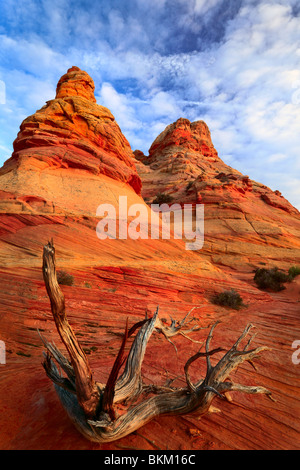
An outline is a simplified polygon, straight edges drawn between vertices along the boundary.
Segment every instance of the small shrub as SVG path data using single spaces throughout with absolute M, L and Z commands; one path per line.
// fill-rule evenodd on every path
M 22 352 L 23 351 L 17 351 L 16 354 L 20 356 L 29 357 L 31 357 L 31 354 Z
M 186 188 L 186 192 L 188 192 L 191 188 L 192 187 L 194 182 L 192 181 L 194 180 L 190 180 L 187 185 Z
M 97 351 L 97 347 L 93 346 L 89 348 L 82 347 L 84 348 L 82 348 L 85 353 L 86 354 L 88 355 L 92 353 L 90 352 L 94 352 Z
M 274 291 L 280 291 L 284 289 L 283 283 L 289 281 L 289 276 L 284 272 L 279 270 L 278 267 L 275 267 L 270 269 L 262 268 L 257 269 L 255 273 L 254 280 L 259 288 L 264 289 L 270 289 Z
M 173 201 L 173 197 L 167 194 L 163 193 L 158 193 L 156 197 L 153 201 L 152 203 L 154 204 L 158 204 L 169 203 Z
M 288 274 L 288 276 L 290 281 L 294 279 L 296 276 L 300 275 L 300 266 L 293 266 L 289 269 Z
M 239 293 L 233 289 L 232 289 L 220 293 L 213 296 L 212 301 L 215 304 L 232 308 L 237 310 L 244 306 L 243 301 Z
M 58 284 L 70 286 L 74 284 L 74 279 L 72 275 L 64 271 L 58 271 L 57 274 L 57 278 Z

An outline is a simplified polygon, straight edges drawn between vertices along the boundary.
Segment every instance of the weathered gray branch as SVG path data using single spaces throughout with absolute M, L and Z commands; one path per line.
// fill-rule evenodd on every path
M 53 316 L 57 330 L 69 354 L 74 371 L 76 382 L 76 392 L 78 400 L 86 415 L 90 417 L 94 417 L 94 410 L 98 405 L 100 396 L 100 392 L 93 379 L 91 371 L 86 357 L 74 333 L 67 320 L 65 313 L 65 299 L 57 281 L 55 262 L 55 252 L 52 240 L 44 247 L 43 256 L 43 275 L 46 288 L 50 301 Z M 44 364 L 49 372 L 49 360 L 48 365 Z
M 86 438 L 98 442 L 109 442 L 123 437 L 136 430 L 157 416 L 169 414 L 195 414 L 200 415 L 208 411 L 215 396 L 228 397 L 228 392 L 235 391 L 250 393 L 262 393 L 271 398 L 271 394 L 267 389 L 257 386 L 245 386 L 226 381 L 231 373 L 244 362 L 251 362 L 268 347 L 260 347 L 249 350 L 251 338 L 242 350 L 237 349 L 241 342 L 248 334 L 253 325 L 248 325 L 231 349 L 212 367 L 210 356 L 225 350 L 221 348 L 210 349 L 210 345 L 217 322 L 211 328 L 205 344 L 205 352 L 198 352 L 187 361 L 184 368 L 186 380 L 186 387 L 176 389 L 170 386 L 145 385 L 142 380 L 141 369 L 147 345 L 154 330 L 162 333 L 168 339 L 177 334 L 185 334 L 201 329 L 197 327 L 184 330 L 190 311 L 180 323 L 171 319 L 171 325 L 167 326 L 158 318 L 158 308 L 153 317 L 139 322 L 129 329 L 127 323 L 122 344 L 106 384 L 94 381 L 87 359 L 75 335 L 66 318 L 64 297 L 56 279 L 55 262 L 55 253 L 53 242 L 49 242 L 43 249 L 43 274 L 55 324 L 61 338 L 70 356 L 70 361 L 54 345 L 49 343 L 41 336 L 47 351 L 43 365 L 47 374 L 54 384 L 59 397 L 73 423 Z M 192 383 L 189 373 L 189 366 L 200 358 L 206 358 L 206 375 L 196 383 Z M 126 341 L 138 330 L 125 363 L 124 372 L 118 377 L 124 361 Z M 118 404 L 128 405 L 126 412 L 118 416 Z M 54 362 L 58 362 L 66 377 L 60 374 Z

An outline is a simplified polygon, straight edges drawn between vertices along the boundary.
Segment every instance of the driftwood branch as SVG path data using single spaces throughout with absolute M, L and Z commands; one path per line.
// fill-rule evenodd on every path
M 97 407 L 100 397 L 100 392 L 93 379 L 92 374 L 86 356 L 79 343 L 73 331 L 68 322 L 65 312 L 65 299 L 57 280 L 55 262 L 55 252 L 53 242 L 49 242 L 44 248 L 43 255 L 43 276 L 46 288 L 50 301 L 53 316 L 57 330 L 70 356 L 76 382 L 76 392 L 78 401 L 87 417 L 93 417 L 95 408 Z M 48 357 L 47 364 L 44 362 L 44 366 L 49 375 L 51 371 L 50 360 Z M 67 363 L 64 359 L 63 364 Z
M 194 414 L 201 415 L 207 412 L 216 396 L 229 398 L 228 392 L 235 391 L 266 394 L 271 399 L 271 393 L 265 388 L 258 386 L 245 386 L 229 381 L 229 375 L 244 362 L 252 362 L 260 352 L 270 349 L 264 346 L 249 350 L 251 338 L 243 349 L 237 350 L 240 344 L 250 331 L 253 325 L 248 325 L 231 349 L 225 353 L 214 367 L 211 363 L 210 357 L 225 350 L 221 348 L 209 349 L 216 323 L 212 326 L 205 343 L 205 352 L 201 352 L 203 344 L 198 352 L 187 361 L 184 368 L 187 387 L 177 388 L 169 386 L 145 385 L 142 380 L 141 369 L 147 345 L 154 330 L 163 334 L 167 339 L 179 333 L 191 340 L 186 334 L 199 330 L 200 327 L 186 328 L 190 311 L 180 323 L 171 319 L 171 326 L 167 326 L 158 318 L 158 308 L 153 316 L 135 324 L 130 329 L 127 322 L 122 343 L 106 384 L 95 381 L 89 366 L 88 361 L 66 317 L 65 310 L 65 300 L 57 281 L 55 265 L 55 251 L 52 240 L 43 249 L 43 275 L 57 331 L 69 354 L 69 360 L 55 346 L 40 336 L 47 350 L 43 365 L 48 376 L 53 382 L 58 395 L 71 420 L 83 435 L 90 440 L 102 443 L 112 441 L 125 436 L 141 427 L 155 417 L 168 414 Z M 193 384 L 189 374 L 189 366 L 200 358 L 206 358 L 206 376 Z M 128 339 L 137 331 L 126 359 L 125 348 Z M 118 403 L 123 406 L 123 412 L 118 414 Z M 59 365 L 64 375 L 59 372 L 55 362 Z M 124 370 L 120 376 L 120 370 L 124 364 Z M 127 406 L 126 413 L 123 405 Z

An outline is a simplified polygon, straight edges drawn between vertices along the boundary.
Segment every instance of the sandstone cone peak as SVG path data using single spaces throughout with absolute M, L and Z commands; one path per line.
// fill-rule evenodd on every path
M 96 103 L 96 99 L 94 95 L 95 86 L 93 80 L 86 72 L 75 66 L 69 68 L 66 74 L 61 77 L 57 85 L 56 94 L 56 99 L 63 98 L 71 96 L 80 96 L 92 102 Z
M 48 205 L 53 203 L 56 209 L 82 211 L 82 194 L 72 188 L 77 187 L 86 192 L 85 209 L 90 208 L 93 213 L 101 200 L 109 198 L 107 189 L 100 198 L 99 190 L 105 183 L 105 178 L 115 181 L 112 186 L 122 184 L 139 194 L 141 190 L 141 181 L 135 167 L 134 156 L 131 148 L 109 109 L 97 104 L 94 95 L 94 82 L 88 74 L 77 67 L 72 67 L 60 79 L 57 86 L 56 98 L 49 101 L 41 108 L 22 122 L 18 135 L 14 142 L 14 151 L 10 159 L 6 161 L 0 172 L 0 188 L 7 192 L 22 195 L 34 195 L 46 200 Z
M 169 152 L 171 147 L 179 147 L 199 152 L 205 155 L 212 155 L 217 156 L 217 153 L 212 144 L 210 131 L 206 123 L 202 120 L 191 122 L 187 119 L 181 118 L 175 122 L 166 127 L 166 128 L 154 141 L 149 150 L 149 154 L 150 158 L 159 153 L 165 151 Z
M 204 121 L 191 122 L 187 119 L 181 118 L 168 126 L 154 141 L 149 150 L 149 157 L 138 151 L 134 152 L 137 162 L 137 168 L 142 180 L 142 195 L 149 204 L 154 201 L 158 193 L 166 194 L 173 203 L 203 203 L 205 212 L 205 242 L 202 254 L 207 253 L 211 262 L 232 267 L 243 266 L 247 269 L 260 265 L 265 266 L 267 258 L 269 263 L 289 266 L 300 261 L 300 214 L 282 195 L 279 191 L 274 191 L 262 184 L 255 181 L 223 162 L 213 145 L 209 128 Z

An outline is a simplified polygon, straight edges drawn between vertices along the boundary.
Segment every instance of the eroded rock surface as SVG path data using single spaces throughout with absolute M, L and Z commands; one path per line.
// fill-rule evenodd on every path
M 299 278 L 287 285 L 287 289 L 279 293 L 263 292 L 254 285 L 252 269 L 254 265 L 279 263 L 288 266 L 299 261 L 299 214 L 283 197 L 224 164 L 213 147 L 207 125 L 201 121 L 193 124 L 183 118 L 168 127 L 155 141 L 148 156 L 132 151 L 109 110 L 95 103 L 93 79 L 76 67 L 72 67 L 58 82 L 56 97 L 22 123 L 13 154 L 0 171 L 0 338 L 6 345 L 6 364 L 0 364 L 0 449 L 196 449 L 299 449 L 299 366 L 292 362 L 292 342 L 300 339 L 299 316 Z M 272 391 L 276 403 L 262 396 L 250 396 L 232 393 L 233 404 L 216 398 L 215 404 L 222 412 L 207 415 L 199 421 L 196 417 L 166 417 L 155 420 L 123 440 L 100 446 L 86 441 L 72 425 L 61 406 L 54 390 L 41 365 L 43 346 L 37 330 L 60 346 L 42 276 L 41 268 L 43 247 L 52 237 L 55 245 L 57 269 L 73 275 L 73 286 L 62 286 L 66 299 L 67 316 L 88 356 L 96 379 L 105 383 L 120 346 L 127 318 L 130 326 L 144 317 L 146 310 L 151 316 L 159 304 L 161 318 L 181 320 L 194 306 L 193 316 L 204 330 L 192 334 L 194 340 L 205 340 L 210 325 L 219 319 L 212 347 L 230 347 L 248 323 L 254 323 L 258 333 L 252 346 L 266 345 L 272 348 L 257 361 L 257 371 L 247 366 L 241 367 L 235 380 L 246 385 L 260 384 Z M 99 240 L 96 235 L 96 210 L 99 203 L 115 203 L 120 195 L 127 195 L 128 204 L 139 203 L 147 207 L 141 196 L 141 178 L 143 182 L 142 195 L 150 202 L 159 192 L 171 194 L 175 202 L 205 202 L 205 244 L 203 250 L 192 252 L 186 250 L 182 240 Z M 185 386 L 183 364 L 200 349 L 198 344 L 181 337 L 175 339 L 178 351 L 160 335 L 154 335 L 146 354 L 143 372 L 145 382 L 163 384 L 176 377 L 175 386 Z M 215 305 L 210 301 L 213 294 L 233 287 L 238 291 L 247 307 L 237 311 Z M 191 380 L 198 380 L 205 372 L 205 361 L 199 361 L 190 368 Z
M 134 151 L 137 162 L 137 168 L 142 180 L 142 195 L 148 204 L 152 203 L 159 194 L 165 194 L 171 197 L 171 203 L 190 204 L 204 204 L 205 218 L 205 241 L 202 253 L 207 255 L 212 262 L 234 268 L 238 270 L 246 266 L 250 268 L 279 263 L 284 267 L 300 260 L 300 213 L 278 191 L 274 192 L 269 188 L 232 168 L 222 161 L 213 145 L 210 132 L 207 125 L 203 121 L 191 122 L 186 119 L 179 119 L 164 130 L 155 140 L 149 150 L 149 157 L 138 151 Z

